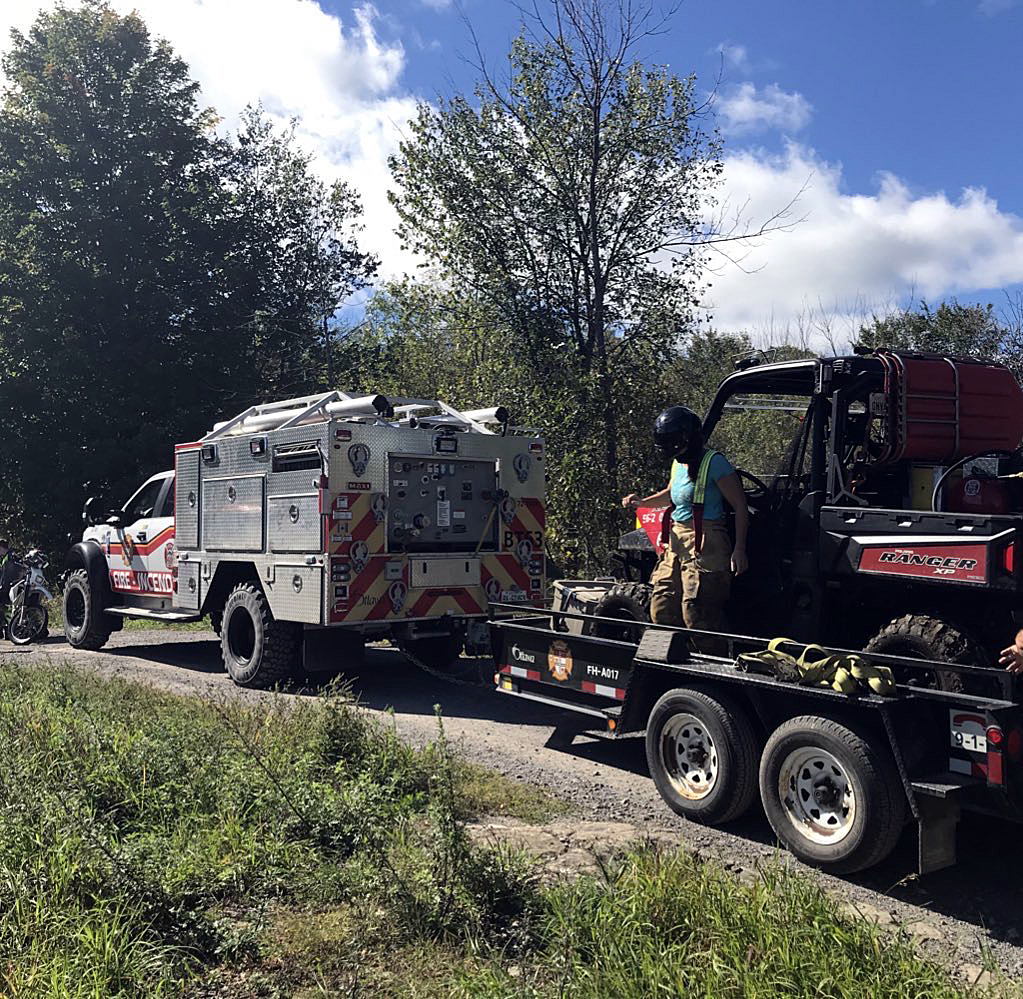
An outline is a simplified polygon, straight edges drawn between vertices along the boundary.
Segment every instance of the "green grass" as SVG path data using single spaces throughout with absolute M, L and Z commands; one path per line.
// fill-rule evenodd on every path
M 472 845 L 464 820 L 494 812 L 537 820 L 560 808 L 539 791 L 453 759 L 440 728 L 434 745 L 414 750 L 339 695 L 305 703 L 213 704 L 161 694 L 141 686 L 88 679 L 61 668 L 49 674 L 7 667 L 0 674 L 0 995 L 18 997 L 253 996 L 586 997 L 827 995 L 950 996 L 959 994 L 944 972 L 921 959 L 909 943 L 843 917 L 811 881 L 772 869 L 763 881 L 749 886 L 683 853 L 639 851 L 605 864 L 603 876 L 550 886 L 526 857 Z
M 182 630 L 191 632 L 202 631 L 208 631 L 211 641 L 217 638 L 208 615 L 198 621 L 167 624 L 141 618 L 126 618 L 123 622 L 123 630 L 131 631 L 150 630 L 171 627 L 175 630 Z M 62 600 L 61 596 L 57 596 L 46 605 L 49 618 L 49 627 L 51 634 L 63 632 Z

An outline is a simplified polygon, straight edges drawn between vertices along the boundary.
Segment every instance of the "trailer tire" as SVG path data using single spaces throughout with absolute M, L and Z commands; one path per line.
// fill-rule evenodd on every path
M 759 779 L 762 802 L 771 827 L 783 845 L 801 861 L 833 873 L 851 873 L 876 865 L 892 851 L 904 826 L 906 797 L 893 761 L 858 733 L 832 720 L 814 716 L 800 716 L 783 723 L 768 739 L 761 759 Z
M 221 634 L 222 657 L 228 673 L 236 685 L 247 688 L 268 689 L 280 684 L 294 674 L 300 664 L 301 626 L 276 620 L 262 591 L 254 583 L 241 583 L 230 592 L 224 607 Z
M 91 584 L 87 568 L 71 571 L 66 580 L 62 600 L 64 631 L 68 642 L 73 648 L 96 651 L 106 644 L 113 629 Z
M 609 588 L 603 596 L 593 605 L 592 616 L 629 621 L 649 622 L 652 588 L 649 584 L 634 582 L 620 582 Z M 592 632 L 595 637 L 626 640 L 637 640 L 637 629 L 599 622 L 593 622 Z
M 864 651 L 935 660 L 968 665 L 986 666 L 987 660 L 983 648 L 965 631 L 956 624 L 926 615 L 906 615 L 893 620 L 876 634 L 865 647 Z M 964 692 L 967 688 L 964 675 L 953 672 L 936 671 L 923 674 L 938 689 L 954 692 Z M 896 682 L 905 683 L 909 679 L 922 678 L 921 674 L 900 676 L 896 673 Z
M 647 720 L 646 753 L 650 772 L 659 793 L 672 810 L 687 819 L 709 825 L 719 825 L 732 821 L 746 812 L 757 795 L 757 750 L 754 732 L 747 713 L 742 706 L 723 695 L 690 688 L 679 688 L 668 691 L 656 702 Z

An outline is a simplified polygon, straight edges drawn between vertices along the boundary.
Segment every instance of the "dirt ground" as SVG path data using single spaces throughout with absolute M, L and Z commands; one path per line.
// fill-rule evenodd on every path
M 645 836 L 662 843 L 677 843 L 721 860 L 739 876 L 753 876 L 758 865 L 778 856 L 772 833 L 759 808 L 724 831 L 684 823 L 663 805 L 648 776 L 642 739 L 611 741 L 582 734 L 565 740 L 554 733 L 567 716 L 553 709 L 497 694 L 493 689 L 454 685 L 419 671 L 398 652 L 386 647 L 371 647 L 362 666 L 345 674 L 361 703 L 373 713 L 393 711 L 398 730 L 412 742 L 427 742 L 437 732 L 433 706 L 440 705 L 447 734 L 467 759 L 544 788 L 573 805 L 573 818 L 531 828 L 501 820 L 478 826 L 475 835 L 505 839 L 532 849 L 556 871 L 586 870 L 594 852 Z M 913 874 L 916 844 L 913 826 L 908 828 L 896 851 L 882 866 L 845 880 L 813 872 L 842 902 L 881 924 L 913 934 L 925 951 L 951 965 L 958 975 L 973 981 L 980 975 L 984 951 L 1005 974 L 1023 978 L 1023 865 L 1013 859 L 1023 840 L 1023 827 L 980 816 L 966 815 L 959 827 L 959 865 L 921 878 Z M 316 696 L 315 688 L 297 686 L 285 695 L 252 693 L 235 687 L 222 670 L 218 640 L 211 633 L 164 630 L 118 632 L 101 653 L 74 651 L 58 636 L 22 650 L 0 641 L 0 669 L 6 664 L 46 668 L 64 663 L 104 676 L 142 682 L 183 695 L 210 697 Z

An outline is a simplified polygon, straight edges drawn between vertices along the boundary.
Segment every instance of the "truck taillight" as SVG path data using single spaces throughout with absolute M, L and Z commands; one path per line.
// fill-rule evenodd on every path
M 1006 572 L 1010 573 L 1014 573 L 1014 542 L 1010 542 L 1003 551 L 1002 564 Z
M 986 737 L 988 746 L 1001 750 L 1004 740 L 1004 736 L 1000 727 L 996 726 L 989 726 L 986 731 Z

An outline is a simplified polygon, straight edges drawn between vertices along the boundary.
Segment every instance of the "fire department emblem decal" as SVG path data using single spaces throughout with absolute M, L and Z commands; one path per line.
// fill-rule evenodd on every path
M 531 465 L 531 459 L 528 453 L 523 452 L 515 456 L 513 463 L 513 468 L 520 483 L 525 483 L 529 476 Z
M 352 544 L 350 551 L 353 571 L 357 573 L 361 572 L 365 569 L 368 562 L 368 547 L 364 541 L 357 541 Z
M 351 444 L 348 450 L 348 459 L 356 476 L 361 476 L 365 473 L 371 454 L 369 447 L 361 443 Z
M 388 593 L 394 612 L 400 612 L 404 605 L 407 592 L 407 587 L 404 581 L 394 581 L 389 589 Z
M 371 507 L 374 515 L 374 519 L 376 523 L 382 523 L 386 515 L 387 502 L 385 494 L 376 494 L 373 498 Z
M 167 568 L 172 570 L 176 564 L 176 552 L 174 542 L 169 542 L 166 546 L 164 552 L 165 564 Z
M 506 524 L 511 525 L 514 520 L 517 506 L 515 498 L 510 496 L 506 496 L 501 500 L 500 507 L 500 513 L 502 518 Z
M 134 556 L 136 554 L 134 540 L 130 534 L 124 533 L 121 539 L 121 552 L 122 560 L 126 566 L 130 567 Z
M 490 577 L 485 584 L 484 589 L 488 602 L 498 602 L 500 594 L 500 585 L 497 579 Z
M 548 665 L 553 678 L 559 682 L 564 682 L 570 678 L 573 667 L 573 660 L 571 650 L 566 642 L 558 640 L 550 644 L 548 656 Z

